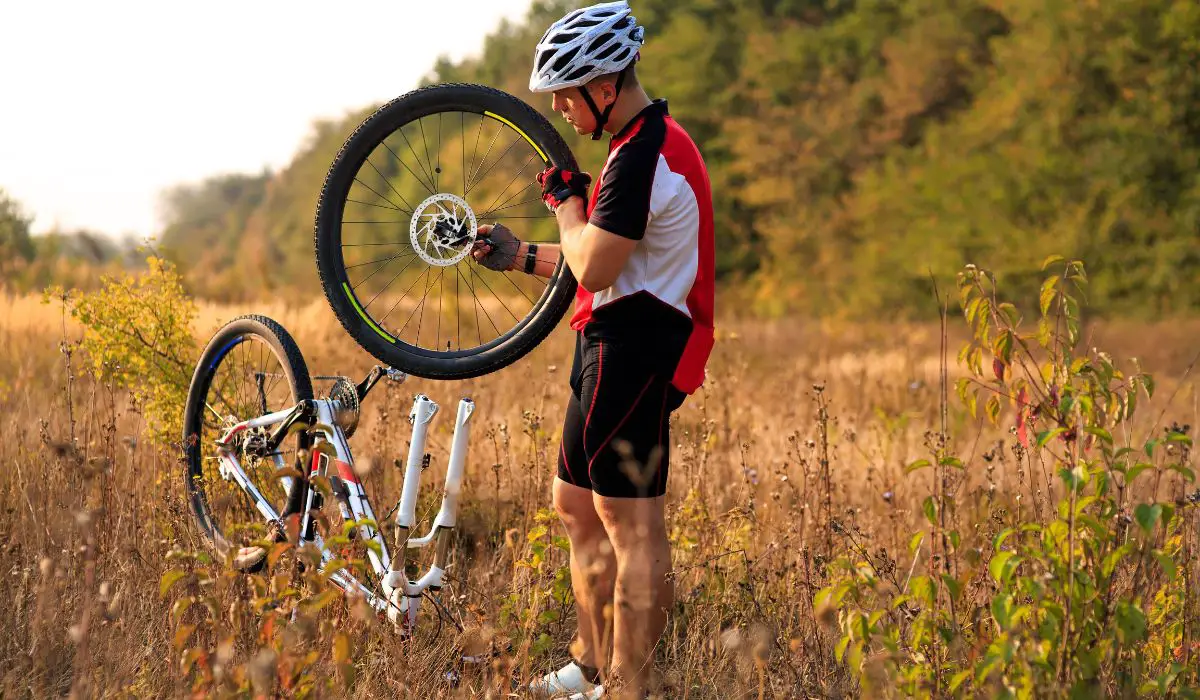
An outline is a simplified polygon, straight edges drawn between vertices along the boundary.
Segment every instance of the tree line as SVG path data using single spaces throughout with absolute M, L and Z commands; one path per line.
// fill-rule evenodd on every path
M 647 36 L 638 74 L 650 94 L 668 98 L 672 114 L 698 141 L 712 177 L 717 223 L 718 275 L 735 300 L 758 313 L 863 316 L 883 313 L 917 316 L 934 311 L 931 280 L 947 279 L 965 263 L 985 264 L 1016 297 L 1037 289 L 1040 262 L 1052 253 L 1086 261 L 1091 277 L 1089 307 L 1102 313 L 1151 317 L 1200 311 L 1200 10 L 1194 0 L 634 0 L 633 9 Z M 277 173 L 221 176 L 167 193 L 161 247 L 187 270 L 189 283 L 202 295 L 237 298 L 317 288 L 311 245 L 313 212 L 324 174 L 342 141 L 375 106 L 367 106 L 343 120 L 318 123 L 291 163 Z M 580 2 L 537 0 L 521 23 L 501 23 L 473 58 L 458 62 L 438 58 L 424 82 L 468 81 L 492 85 L 522 98 L 551 117 L 549 99 L 526 91 L 533 47 L 549 23 Z M 596 171 L 606 150 L 568 132 L 557 122 L 583 165 Z

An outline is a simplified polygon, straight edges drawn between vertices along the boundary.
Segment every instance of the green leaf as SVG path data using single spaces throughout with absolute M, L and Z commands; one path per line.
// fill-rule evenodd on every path
M 1085 426 L 1085 432 L 1094 435 L 1106 444 L 1111 445 L 1113 444 L 1113 438 L 1110 432 L 1102 427 L 1094 426 Z
M 962 462 L 959 458 L 952 456 L 944 456 L 939 461 L 939 465 L 959 469 L 963 469 L 965 468 Z
M 921 601 L 927 604 L 932 604 L 934 597 L 934 589 L 928 576 L 916 576 L 910 582 L 910 586 L 913 598 Z
M 1188 483 L 1194 483 L 1196 479 L 1194 471 L 1180 464 L 1175 463 L 1168 465 L 1167 469 L 1179 473 Z
M 1147 457 L 1152 457 L 1154 449 L 1157 447 L 1159 441 L 1156 439 L 1150 439 L 1146 441 L 1143 450 Z
M 1163 512 L 1163 508 L 1161 504 L 1147 504 L 1143 503 L 1138 505 L 1135 509 L 1134 516 L 1136 521 L 1139 525 L 1147 534 L 1151 533 L 1155 525 L 1159 520 Z
M 984 302 L 984 297 L 977 297 L 968 304 L 966 311 L 966 317 L 968 324 L 973 326 L 976 322 L 977 317 L 981 306 Z
M 1155 387 L 1155 383 L 1153 377 L 1149 374 L 1144 374 L 1142 377 L 1142 386 L 1148 398 L 1152 398 Z
M 942 581 L 946 586 L 952 600 L 956 601 L 961 597 L 962 589 L 962 584 L 951 576 L 947 574 L 942 574 L 941 577 Z
M 173 586 L 187 575 L 185 571 L 177 569 L 172 569 L 164 573 L 160 581 L 160 597 L 165 597 Z
M 923 468 L 931 466 L 930 460 L 922 458 L 908 464 L 904 469 L 904 474 L 910 474 Z
M 1137 605 L 1122 601 L 1117 604 L 1116 613 L 1118 638 L 1121 643 L 1127 645 L 1133 642 L 1142 641 L 1147 628 L 1147 620 L 1145 614 Z
M 932 496 L 927 496 L 924 500 L 922 506 L 925 517 L 931 525 L 936 525 L 937 521 L 936 517 L 937 513 L 937 506 Z
M 1007 538 L 1016 532 L 1015 528 L 1009 527 L 1000 531 L 993 539 L 993 549 L 998 550 Z
M 1142 462 L 1126 469 L 1125 476 L 1126 485 L 1132 484 L 1136 477 L 1147 470 L 1154 469 L 1152 464 Z
M 1163 570 L 1166 576 L 1169 581 L 1174 581 L 1176 576 L 1177 566 L 1175 562 L 1171 557 L 1160 550 L 1154 550 L 1152 554 Z
M 1101 573 L 1106 578 L 1111 578 L 1115 570 L 1121 559 L 1134 549 L 1132 543 L 1127 543 L 1118 547 L 1105 556 L 1101 565 Z
M 1038 433 L 1036 439 L 1036 446 L 1039 448 L 1044 447 L 1047 442 L 1057 436 L 1066 432 L 1066 428 L 1059 427 L 1051 430 L 1043 431 Z
M 968 669 L 959 672 L 950 678 L 948 689 L 949 693 L 954 693 L 967 680 L 972 676 L 972 669 Z
M 985 405 L 985 412 L 991 424 L 997 425 L 1001 408 L 1000 402 L 998 396 L 993 394 L 993 395 L 989 397 Z
M 1047 315 L 1056 293 L 1056 287 L 1060 279 L 1058 275 L 1053 275 L 1046 279 L 1041 288 L 1039 308 L 1043 316 Z
M 843 660 L 847 648 L 851 640 L 850 635 L 844 635 L 839 641 L 835 647 L 835 657 L 839 663 Z
M 1005 631 L 1011 626 L 1012 604 L 1010 597 L 1005 594 L 999 594 L 993 598 L 991 608 L 992 614 L 994 619 L 1001 630 Z
M 1046 258 L 1042 263 L 1040 268 L 1043 272 L 1051 265 L 1059 262 L 1063 262 L 1065 259 L 1062 255 L 1052 254 Z
M 538 615 L 537 620 L 539 623 L 544 625 L 552 623 L 558 620 L 560 616 L 558 611 L 552 608 L 543 611 Z
M 1053 340 L 1053 325 L 1047 320 L 1043 318 L 1038 321 L 1038 330 L 1036 334 L 1036 339 L 1040 346 L 1044 348 L 1049 348 Z
M 925 535 L 925 532 L 916 532 L 911 538 L 909 544 L 909 550 L 911 554 L 915 554 Z
M 1086 475 L 1081 466 L 1073 469 L 1063 467 L 1058 470 L 1058 474 L 1070 493 L 1079 491 L 1086 481 Z
M 1021 562 L 1021 558 L 1011 551 L 1000 551 L 993 556 L 989 564 L 989 572 L 993 578 L 999 583 L 1005 583 Z
M 1004 302 L 999 305 L 998 309 L 1007 319 L 1010 325 L 1015 326 L 1019 324 L 1021 317 L 1016 307 L 1012 303 Z

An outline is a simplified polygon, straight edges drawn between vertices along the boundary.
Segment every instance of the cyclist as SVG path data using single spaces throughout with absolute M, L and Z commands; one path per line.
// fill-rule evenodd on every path
M 670 553 L 664 518 L 669 449 L 669 414 L 701 385 L 713 340 L 714 275 L 713 224 L 710 184 L 700 152 L 685 131 L 670 117 L 666 101 L 650 99 L 634 72 L 644 34 L 625 1 L 604 3 L 573 11 L 552 25 L 536 46 L 530 89 L 536 93 L 553 93 L 552 106 L 580 135 L 610 133 L 609 155 L 589 199 L 590 175 L 549 167 L 537 177 L 545 203 L 556 213 L 561 244 L 525 244 L 501 224 L 480 226 L 491 244 L 477 243 L 474 258 L 493 270 L 518 270 L 549 277 L 561 252 L 579 284 L 571 327 L 578 332 L 556 480 L 553 486 L 554 503 L 571 541 L 570 567 L 579 623 L 571 662 L 530 685 L 539 694 L 599 699 L 607 692 L 644 696 L 656 646 L 673 600 Z

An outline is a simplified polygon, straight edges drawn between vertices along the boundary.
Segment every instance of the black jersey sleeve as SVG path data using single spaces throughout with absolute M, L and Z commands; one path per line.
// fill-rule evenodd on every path
M 665 122 L 657 113 L 642 115 L 635 132 L 612 153 L 605 167 L 589 222 L 595 226 L 629 239 L 640 240 L 644 237 L 649 215 L 654 178 L 666 132 Z

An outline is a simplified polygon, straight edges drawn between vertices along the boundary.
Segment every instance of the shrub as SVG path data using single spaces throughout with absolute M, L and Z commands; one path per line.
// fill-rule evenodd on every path
M 141 411 L 152 436 L 160 440 L 179 434 L 186 394 L 192 373 L 196 348 L 191 326 L 196 314 L 195 304 L 183 289 L 180 277 L 173 264 L 153 255 L 147 258 L 148 269 L 138 274 L 124 274 L 114 277 L 104 277 L 98 290 L 90 292 L 52 288 L 46 291 L 45 300 L 60 299 L 84 328 L 83 346 L 99 378 L 128 390 Z
M 1134 422 L 1140 401 L 1153 395 L 1155 381 L 1132 361 L 1128 371 L 1104 351 L 1080 348 L 1080 302 L 1088 283 L 1083 263 L 1054 257 L 1045 262 L 1036 323 L 1027 325 L 1013 304 L 1000 300 L 992 274 L 969 265 L 958 277 L 961 308 L 972 335 L 958 356 L 969 375 L 957 381 L 958 397 L 973 415 L 981 408 L 989 421 L 1012 420 L 1010 448 L 1019 468 L 1048 477 L 1028 495 L 981 493 L 974 511 L 960 487 L 974 476 L 956 455 L 944 429 L 927 440 L 930 456 L 908 465 L 909 474 L 932 473 L 931 491 L 922 504 L 928 527 L 911 538 L 911 566 L 899 567 L 860 547 L 832 562 L 830 584 L 815 594 L 814 609 L 825 610 L 839 637 L 835 652 L 870 695 L 1041 697 L 1153 696 L 1200 697 L 1200 651 L 1195 644 L 1200 610 L 1193 559 L 1197 532 L 1196 517 L 1187 507 L 1200 500 L 1200 492 L 1186 493 L 1194 483 L 1189 426 L 1150 427 Z M 964 515 L 977 519 L 969 528 L 959 527 Z

